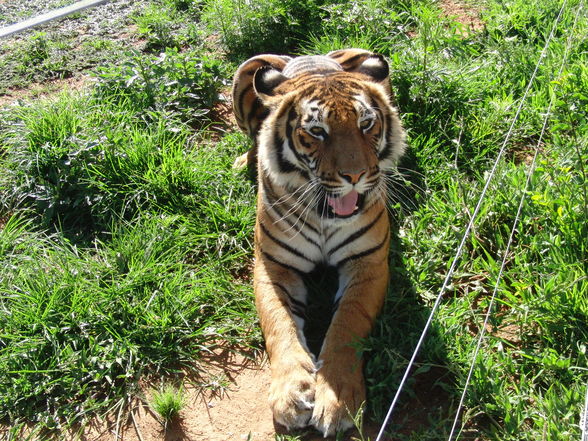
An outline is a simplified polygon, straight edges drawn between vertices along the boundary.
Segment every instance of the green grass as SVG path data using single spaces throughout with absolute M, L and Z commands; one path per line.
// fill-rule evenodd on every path
M 7 40 L 0 41 L 0 69 L 3 73 L 0 79 L 0 94 L 15 92 L 34 84 L 70 78 L 106 64 L 119 63 L 132 57 L 132 49 L 157 54 L 167 49 L 201 45 L 202 35 L 197 24 L 200 7 L 192 0 L 164 1 L 138 1 L 122 0 L 118 4 L 89 10 L 46 25 L 40 30 L 32 29 Z M 12 16 L 6 21 L 14 22 L 35 16 L 37 12 L 23 10 L 34 5 L 17 5 L 6 11 Z M 45 4 L 46 11 L 69 4 L 66 0 L 60 4 Z M 22 18 L 16 13 L 22 8 Z M 77 27 L 71 23 L 80 23 Z
M 250 277 L 255 190 L 244 174 L 231 171 L 232 159 L 249 147 L 245 136 L 232 130 L 212 136 L 207 126 L 219 90 L 228 84 L 235 64 L 258 52 L 322 53 L 342 47 L 359 46 L 382 52 L 390 58 L 392 83 L 411 147 L 400 168 L 406 179 L 394 185 L 396 214 L 391 255 L 392 280 L 388 300 L 371 337 L 363 342 L 368 390 L 367 420 L 381 421 L 394 394 L 515 112 L 562 2 L 509 0 L 477 2 L 485 28 L 465 34 L 431 1 L 374 2 L 302 2 L 288 12 L 280 2 L 245 3 L 232 0 L 156 1 L 133 18 L 146 44 L 143 52 L 117 52 L 117 63 L 103 59 L 95 73 L 96 83 L 77 94 L 69 93 L 0 110 L 0 416 L 16 438 L 21 424 L 30 423 L 44 436 L 60 437 L 60 430 L 108 410 L 116 411 L 138 393 L 138 379 L 166 377 L 193 370 L 202 350 L 226 341 L 258 347 L 261 343 L 253 307 Z M 548 439 L 568 441 L 580 438 L 579 418 L 588 382 L 587 180 L 588 168 L 588 22 L 578 0 L 569 1 L 489 189 L 451 285 L 442 302 L 388 430 L 399 440 L 445 440 L 448 435 L 521 196 L 525 201 L 485 339 L 466 396 L 461 439 L 513 441 Z M 42 66 L 51 56 L 53 42 L 40 36 L 27 42 L 27 55 Z M 523 191 L 533 152 L 550 102 L 554 104 L 528 191 Z M 96 40 L 86 46 L 116 52 L 120 46 Z M 208 37 L 215 31 L 221 50 Z M 180 22 L 191 16 L 190 29 Z
M 166 424 L 178 416 L 183 407 L 185 406 L 186 402 L 183 389 L 174 387 L 174 386 L 168 384 L 159 391 L 153 391 L 153 395 L 149 405 L 163 420 Z

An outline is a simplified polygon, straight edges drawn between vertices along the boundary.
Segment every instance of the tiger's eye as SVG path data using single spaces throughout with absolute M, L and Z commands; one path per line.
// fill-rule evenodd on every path
M 323 127 L 317 126 L 313 126 L 308 130 L 310 134 L 316 137 L 326 138 L 327 134 Z
M 359 124 L 360 129 L 365 132 L 366 131 L 370 129 L 374 124 L 374 119 L 363 119 L 365 120 L 361 120 Z

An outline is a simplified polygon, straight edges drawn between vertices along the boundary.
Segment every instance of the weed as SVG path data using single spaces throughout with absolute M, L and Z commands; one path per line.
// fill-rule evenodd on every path
M 241 0 L 212 0 L 207 3 L 203 13 L 203 19 L 215 31 L 220 33 L 223 45 L 232 57 L 240 58 L 263 52 L 290 53 L 320 27 L 321 21 L 325 14 L 321 7 L 338 1 L 321 0 L 287 1 L 265 0 L 254 2 L 249 2 Z
M 146 40 L 145 47 L 146 51 L 156 51 L 163 50 L 167 48 L 179 48 L 183 45 L 198 42 L 198 37 L 195 33 L 186 32 L 189 28 L 182 22 L 191 19 L 190 15 L 182 14 L 177 10 L 188 11 L 189 9 L 187 2 L 182 5 L 179 1 L 178 4 L 166 5 L 162 5 L 158 3 L 150 4 L 132 18 L 136 24 L 139 35 Z
M 315 52 L 326 53 L 333 50 L 351 47 L 360 47 L 380 52 L 385 51 L 391 41 L 407 38 L 407 34 L 413 27 L 415 23 L 415 17 L 412 13 L 411 2 L 399 2 L 391 1 L 379 2 L 370 0 L 359 2 L 346 2 L 327 4 L 321 8 L 325 19 L 321 30 L 312 32 L 309 39 L 309 43 L 303 45 L 306 52 Z
M 71 76 L 73 70 L 66 54 L 70 49 L 71 42 L 56 35 L 49 35 L 44 32 L 39 32 L 32 35 L 30 39 L 23 42 L 11 52 L 4 54 L 0 53 L 0 67 L 3 71 L 3 76 L 0 82 L 0 94 L 8 87 L 18 87 L 33 81 L 58 79 Z
M 216 100 L 218 89 L 223 83 L 225 72 L 220 61 L 197 50 L 181 53 L 174 49 L 168 49 L 158 56 L 146 56 L 135 54 L 122 64 L 99 69 L 97 75 L 98 82 L 95 92 L 100 99 L 110 97 L 116 98 L 118 102 L 131 104 L 149 120 L 151 112 L 163 112 L 168 117 L 179 116 L 188 122 L 195 122 L 206 114 Z
M 228 389 L 230 385 L 230 381 L 225 374 L 221 373 L 221 374 L 212 375 L 206 379 L 207 380 L 198 385 L 203 388 L 208 390 L 213 395 L 221 397 L 225 394 Z
M 179 413 L 184 407 L 186 403 L 185 394 L 184 390 L 180 387 L 180 388 L 175 387 L 171 384 L 167 384 L 159 391 L 156 390 L 152 391 L 152 397 L 150 401 L 150 407 L 162 418 L 165 423 L 171 422 L 174 418 L 178 417 Z

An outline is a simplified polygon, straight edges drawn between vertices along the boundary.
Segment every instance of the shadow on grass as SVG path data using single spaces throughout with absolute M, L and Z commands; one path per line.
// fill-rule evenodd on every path
M 394 397 L 428 319 L 431 309 L 418 294 L 402 259 L 403 247 L 396 229 L 391 242 L 391 279 L 387 301 L 370 337 L 366 342 L 366 381 L 368 389 L 368 419 L 380 428 L 385 416 Z M 448 418 L 453 415 L 453 403 L 452 386 L 454 381 L 447 355 L 444 337 L 433 323 L 429 329 L 388 423 L 386 431 L 394 440 L 410 439 L 442 439 L 448 424 Z M 420 437 L 414 438 L 417 433 Z

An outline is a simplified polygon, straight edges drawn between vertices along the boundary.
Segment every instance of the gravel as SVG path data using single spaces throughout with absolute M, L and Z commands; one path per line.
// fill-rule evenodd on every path
M 84 10 L 80 12 L 27 30 L 21 33 L 8 37 L 1 41 L 2 45 L 11 44 L 16 40 L 26 39 L 38 32 L 80 35 L 99 36 L 106 37 L 123 32 L 130 21 L 130 16 L 142 10 L 147 2 L 142 0 L 117 0 L 102 5 Z M 75 1 L 52 0 L 48 1 L 40 0 L 0 0 L 0 27 L 4 27 L 39 15 L 61 7 L 73 4 Z

